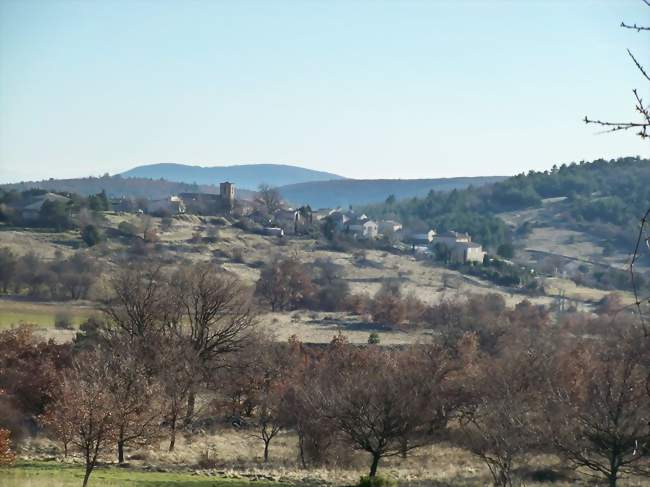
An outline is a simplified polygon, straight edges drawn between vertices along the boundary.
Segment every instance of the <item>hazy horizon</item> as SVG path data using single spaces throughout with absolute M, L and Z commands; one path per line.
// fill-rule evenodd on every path
M 642 23 L 647 15 L 641 1 L 505 2 L 233 2 L 113 1 L 97 2 L 0 0 L 0 182 L 115 174 L 140 165 L 169 162 L 205 166 L 274 163 L 298 166 L 359 179 L 400 179 L 507 175 L 574 161 L 650 154 L 646 142 L 628 132 L 598 136 L 599 129 L 580 122 L 584 116 L 617 121 L 635 119 L 632 88 L 639 88 L 643 97 L 646 86 L 625 50 L 629 47 L 641 61 L 650 59 L 650 47 L 642 33 L 619 28 L 621 21 Z

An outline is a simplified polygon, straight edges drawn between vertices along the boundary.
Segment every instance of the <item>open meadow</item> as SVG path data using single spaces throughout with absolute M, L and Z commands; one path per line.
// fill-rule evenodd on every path
M 293 255 L 309 266 L 319 261 L 329 261 L 339 267 L 341 276 L 348 284 L 351 293 L 373 297 L 386 280 L 399 281 L 403 294 L 412 295 L 427 304 L 461 300 L 470 295 L 496 294 L 502 296 L 509 308 L 524 300 L 543 305 L 552 305 L 559 295 L 572 301 L 578 309 L 589 309 L 609 292 L 577 285 L 566 278 L 542 278 L 544 294 L 531 296 L 514 289 L 500 287 L 474 276 L 469 276 L 422 258 L 372 249 L 363 250 L 335 251 L 325 249 L 315 240 L 304 238 L 287 238 L 283 240 L 253 234 L 231 226 L 215 226 L 198 217 L 183 216 L 174 219 L 171 226 L 160 230 L 158 245 L 161 258 L 183 262 L 212 262 L 238 277 L 246 285 L 253 286 L 260 277 L 261 268 L 276 256 Z M 385 344 L 412 343 L 428 339 L 429 334 L 418 329 L 404 330 L 366 322 L 364 317 L 347 313 L 298 310 L 291 312 L 268 313 L 262 310 L 259 322 L 268 333 L 282 341 L 294 335 L 306 342 L 325 343 L 341 331 L 354 343 L 365 343 L 369 333 L 378 333 Z M 33 325 L 48 336 L 61 340 L 71 336 L 70 331 L 54 328 L 57 316 L 64 317 L 74 329 L 89 317 L 98 315 L 92 302 L 47 302 L 31 300 L 27 295 L 16 298 L 6 297 L 0 300 L 0 328 L 8 328 L 23 323 Z M 76 244 L 72 235 L 67 246 L 62 246 L 59 234 L 8 231 L 0 231 L 0 247 L 8 247 L 19 256 L 31 251 L 46 259 L 52 259 L 54 255 L 66 255 Z M 97 248 L 87 250 L 103 265 L 109 276 L 116 266 L 114 258 L 128 250 L 127 241 L 112 239 Z M 106 217 L 108 228 L 116 229 L 122 221 L 135 222 L 138 216 L 110 212 Z M 92 288 L 100 296 L 106 284 L 106 275 Z M 197 240 L 196 235 L 204 236 L 211 231 L 217 236 L 210 241 Z M 620 292 L 624 305 L 633 301 L 630 293 Z M 151 218 L 156 226 L 161 227 L 161 219 Z

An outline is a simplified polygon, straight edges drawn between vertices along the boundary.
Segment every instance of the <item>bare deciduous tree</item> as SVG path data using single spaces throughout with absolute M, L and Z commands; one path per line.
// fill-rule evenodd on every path
M 308 268 L 296 257 L 281 258 L 276 257 L 263 268 L 256 287 L 256 293 L 262 300 L 270 305 L 272 311 L 280 311 L 288 309 L 294 309 L 312 296 L 315 290 Z
M 277 189 L 272 187 L 267 184 L 260 184 L 258 188 L 256 200 L 257 202 L 267 214 L 272 214 L 282 207 L 282 198 L 280 193 Z
M 512 467 L 516 460 L 521 459 L 537 447 L 541 439 L 534 429 L 540 415 L 539 408 L 542 393 L 540 386 L 545 380 L 544 368 L 548 358 L 538 349 L 518 347 L 499 357 L 482 356 L 470 369 L 477 373 L 465 375 L 463 386 L 468 390 L 468 403 L 465 408 L 460 422 L 461 426 L 463 444 L 486 464 L 492 476 L 494 485 L 500 487 L 512 486 Z
M 197 265 L 180 270 L 173 278 L 174 306 L 179 312 L 179 317 L 173 325 L 175 334 L 186 341 L 202 366 L 206 377 L 208 372 L 223 365 L 219 360 L 227 354 L 240 350 L 250 337 L 256 322 L 256 315 L 251 305 L 250 293 L 237 278 L 209 265 Z M 188 396 L 186 422 L 190 419 L 194 412 L 196 392 L 191 389 Z
M 171 305 L 170 292 L 167 279 L 161 266 L 156 264 L 146 263 L 137 266 L 121 269 L 110 281 L 111 298 L 103 303 L 102 310 L 107 316 L 111 325 L 116 329 L 127 334 L 132 337 L 144 337 L 149 334 L 158 332 L 171 317 L 176 312 Z
M 640 360 L 645 342 L 638 336 L 621 339 L 604 339 L 596 343 L 584 343 L 573 349 L 567 350 L 557 362 L 557 369 L 548 399 L 544 405 L 550 434 L 556 447 L 574 466 L 585 468 L 607 479 L 609 485 L 614 487 L 622 473 L 633 472 L 650 453 L 650 404 L 647 398 L 646 383 L 648 372 Z
M 431 434 L 446 424 L 446 418 L 437 416 L 445 409 L 437 407 L 438 399 L 437 394 L 442 394 L 446 374 L 440 374 L 430 368 L 423 376 L 423 370 L 398 352 L 388 352 L 375 347 L 359 350 L 344 344 L 339 344 L 326 357 L 311 391 L 311 397 L 315 410 L 324 417 L 329 418 L 335 428 L 343 434 L 355 449 L 366 451 L 371 455 L 370 477 L 375 477 L 381 458 L 398 455 L 431 441 Z M 439 360 L 438 365 L 442 367 L 445 360 Z
M 187 412 L 187 402 L 191 392 L 196 390 L 202 379 L 201 366 L 193 348 L 187 341 L 174 335 L 166 335 L 160 339 L 157 345 L 159 351 L 156 362 L 156 379 L 163 391 L 164 411 L 164 420 L 169 430 L 169 452 L 174 451 L 177 433 L 179 428 L 179 422 Z
M 100 453 L 106 449 L 115 440 L 116 432 L 113 416 L 113 405 L 106 387 L 105 379 L 110 372 L 107 363 L 99 352 L 86 352 L 76 358 L 71 369 L 66 373 L 56 401 L 48 407 L 46 414 L 48 421 L 57 426 L 55 431 L 72 432 L 71 444 L 83 454 L 85 465 L 85 472 L 82 486 L 86 487 L 91 474 L 96 466 Z
M 154 380 L 150 365 L 147 361 L 147 347 L 143 347 L 140 339 L 133 340 L 129 337 L 113 337 L 107 343 L 104 355 L 110 373 L 106 378 L 106 386 L 113 409 L 113 419 L 116 437 L 118 459 L 119 463 L 124 463 L 124 447 L 134 445 L 147 445 L 159 437 L 162 418 L 161 395 L 162 391 L 158 383 Z

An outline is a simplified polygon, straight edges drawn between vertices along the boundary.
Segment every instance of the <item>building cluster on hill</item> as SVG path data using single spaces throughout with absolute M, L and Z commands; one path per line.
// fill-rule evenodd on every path
M 433 253 L 452 263 L 482 263 L 486 254 L 481 245 L 472 241 L 470 234 L 449 231 L 438 235 L 435 230 L 431 229 L 423 233 L 412 233 L 406 240 L 412 247 L 415 252 L 428 253 Z
M 405 231 L 401 222 L 391 219 L 375 220 L 351 208 L 346 210 L 340 208 L 312 210 L 308 204 L 297 208 L 287 205 L 276 190 L 268 190 L 266 201 L 262 194 L 256 201 L 238 200 L 234 183 L 226 181 L 219 184 L 220 194 L 197 192 L 185 192 L 162 199 L 107 199 L 105 192 L 89 196 L 86 205 L 92 209 L 151 214 L 155 216 L 173 216 L 187 213 L 191 214 L 232 217 L 249 221 L 248 228 L 270 236 L 325 234 L 329 238 L 338 237 L 362 243 L 382 239 L 391 245 L 410 246 L 413 252 L 432 255 L 451 263 L 482 262 L 485 254 L 480 244 L 473 242 L 469 234 L 450 231 L 439 235 L 433 228 L 426 231 Z M 39 191 L 25 196 L 15 203 L 12 211 L 22 217 L 22 221 L 38 223 L 51 213 L 50 206 L 66 208 L 72 205 L 75 196 Z
M 65 196 L 54 193 L 48 193 L 36 196 L 33 200 L 29 201 L 23 206 L 18 208 L 23 220 L 27 222 L 35 221 L 39 219 L 41 215 L 44 206 L 55 203 L 67 205 L 71 202 L 71 199 Z

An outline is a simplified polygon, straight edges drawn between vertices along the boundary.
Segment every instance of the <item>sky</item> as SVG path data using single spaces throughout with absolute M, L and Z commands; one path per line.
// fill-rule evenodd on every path
M 142 164 L 172 162 L 211 166 L 251 163 L 287 163 L 356 178 L 424 178 L 514 174 L 567 162 L 634 155 L 650 156 L 650 144 L 629 133 L 604 134 L 580 121 L 586 116 L 617 121 L 635 120 L 633 87 L 650 100 L 650 89 L 625 51 L 629 47 L 639 60 L 650 66 L 650 34 L 619 28 L 621 21 L 650 24 L 650 10 L 641 0 L 439 1 L 128 0 L 0 0 L 0 182 L 114 174 Z

